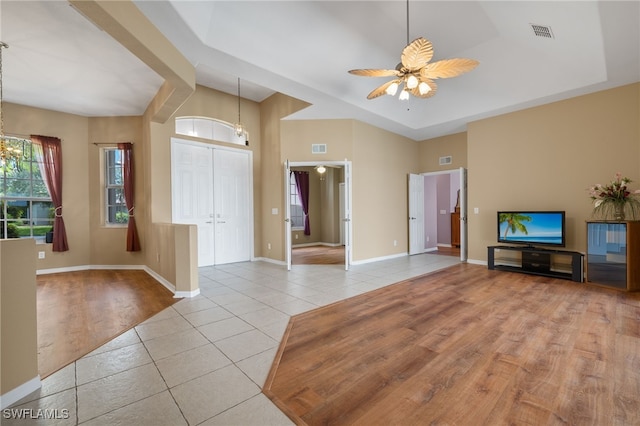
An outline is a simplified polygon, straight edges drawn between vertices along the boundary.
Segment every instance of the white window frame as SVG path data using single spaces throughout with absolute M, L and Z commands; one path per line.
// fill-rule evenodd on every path
M 239 137 L 235 131 L 235 125 L 225 121 L 209 117 L 191 116 L 185 116 L 175 118 L 175 130 L 176 134 L 232 144 L 246 146 L 248 145 L 249 133 L 245 130 Z
M 22 226 L 29 226 L 30 234 L 20 238 L 33 238 L 40 242 L 44 242 L 46 236 L 42 235 L 38 236 L 34 235 L 34 226 L 46 226 L 52 228 L 53 224 L 53 219 L 49 214 L 47 218 L 39 217 L 33 217 L 34 210 L 34 203 L 51 203 L 51 208 L 53 208 L 53 204 L 50 196 L 47 192 L 47 197 L 39 197 L 33 195 L 34 180 L 41 181 L 43 186 L 46 188 L 42 175 L 39 180 L 34 178 L 32 170 L 37 161 L 35 157 L 33 143 L 29 140 L 25 140 L 20 148 L 23 153 L 29 150 L 28 155 L 31 163 L 28 180 L 31 193 L 27 196 L 21 195 L 7 195 L 6 178 L 6 170 L 3 166 L 0 171 L 0 185 L 2 185 L 0 192 L 5 195 L 0 196 L 1 203 L 0 208 L 2 209 L 0 222 L 2 239 L 9 239 L 8 232 L 8 224 L 14 222 L 23 222 Z M 8 218 L 8 208 L 7 203 L 22 202 L 27 203 L 27 209 L 30 217 L 21 219 L 12 219 Z M 41 165 L 37 166 L 41 170 Z M 28 221 L 28 225 L 23 223 Z M 6 160 L 10 162 L 15 160 Z
M 291 209 L 290 208 L 291 230 L 297 231 L 304 230 L 304 214 L 298 191 L 294 174 L 291 171 L 290 186 L 290 192 L 289 197 Z M 293 225 L 299 223 L 301 225 Z M 300 207 L 296 208 L 293 207 Z
M 101 149 L 101 176 L 103 192 L 102 199 L 102 221 L 105 227 L 112 227 L 119 228 L 128 226 L 128 213 L 127 216 L 127 221 L 125 222 L 110 221 L 110 215 L 109 210 L 111 206 L 115 207 L 122 206 L 121 212 L 122 211 L 128 212 L 124 198 L 124 170 L 121 171 L 122 175 L 122 184 L 111 183 L 109 177 L 110 177 L 109 172 L 112 167 L 109 165 L 109 156 L 111 152 L 120 151 L 122 156 L 124 151 L 116 147 L 106 147 Z M 109 203 L 109 192 L 114 189 L 116 190 L 120 189 L 122 196 L 122 203 Z M 123 162 L 119 167 L 123 168 Z

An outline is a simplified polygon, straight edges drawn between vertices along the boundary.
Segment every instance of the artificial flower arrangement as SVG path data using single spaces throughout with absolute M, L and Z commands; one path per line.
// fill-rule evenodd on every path
M 625 220 L 627 211 L 634 220 L 640 215 L 640 200 L 636 197 L 640 194 L 640 190 L 631 191 L 627 185 L 632 182 L 629 178 L 623 176 L 618 172 L 610 183 L 606 185 L 596 184 L 588 189 L 590 196 L 594 203 L 593 215 L 602 219 Z

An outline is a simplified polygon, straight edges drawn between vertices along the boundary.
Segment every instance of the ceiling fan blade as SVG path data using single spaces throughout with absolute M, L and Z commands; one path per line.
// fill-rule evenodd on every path
M 431 97 L 435 95 L 437 91 L 437 84 L 433 81 L 429 79 L 421 78 L 419 82 L 428 84 L 431 90 L 425 94 L 421 94 L 419 88 L 419 87 L 410 90 L 410 93 L 416 97 L 421 98 L 427 98 Z
M 348 72 L 355 75 L 369 77 L 377 77 L 398 76 L 400 72 L 396 70 L 376 69 L 355 69 L 353 70 L 349 70 Z
M 389 86 L 395 82 L 396 83 L 400 84 L 402 80 L 396 79 L 387 82 L 372 91 L 367 97 L 367 99 L 373 99 L 386 94 L 386 90 Z
M 416 39 L 404 48 L 401 57 L 401 62 L 404 67 L 410 71 L 414 71 L 424 67 L 433 57 L 433 47 L 430 41 L 422 37 Z
M 480 63 L 478 61 L 470 59 L 464 59 L 458 58 L 456 59 L 447 59 L 428 64 L 420 72 L 422 77 L 430 79 L 455 77 L 472 70 Z

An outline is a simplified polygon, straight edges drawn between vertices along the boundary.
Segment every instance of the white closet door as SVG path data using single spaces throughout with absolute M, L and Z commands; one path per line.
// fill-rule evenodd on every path
M 214 253 L 213 188 L 213 169 L 211 148 L 176 142 L 172 144 L 172 188 L 173 210 L 173 223 L 197 224 L 198 242 L 198 267 L 213 265 L 215 261 Z
M 215 225 L 214 245 L 215 249 L 215 264 L 249 261 L 251 257 L 252 236 L 250 231 L 252 218 L 251 211 L 252 207 L 250 183 L 250 157 L 247 152 L 218 149 L 214 149 L 213 153 Z

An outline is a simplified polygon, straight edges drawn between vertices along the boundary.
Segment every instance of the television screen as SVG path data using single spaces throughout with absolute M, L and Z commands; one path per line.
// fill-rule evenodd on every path
M 498 225 L 498 242 L 503 243 L 507 243 L 524 244 L 533 246 L 538 245 L 545 245 L 565 247 L 565 211 L 502 211 L 497 213 Z

